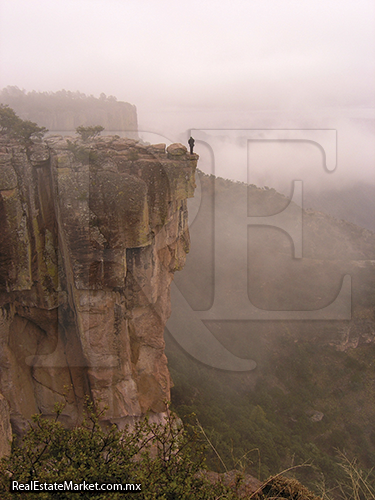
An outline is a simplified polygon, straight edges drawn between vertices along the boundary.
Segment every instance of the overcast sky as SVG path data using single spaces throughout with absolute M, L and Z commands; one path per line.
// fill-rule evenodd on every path
M 1 86 L 14 85 L 31 90 L 78 90 L 96 95 L 104 92 L 140 106 L 237 107 L 249 106 L 257 109 L 304 106 L 374 106 L 375 70 L 375 0 L 230 0 L 218 1 L 134 0 L 1 0 Z
M 0 0 L 0 88 L 10 85 L 37 91 L 77 90 L 97 96 L 102 92 L 137 105 L 140 127 L 162 133 L 177 129 L 223 126 L 240 127 L 261 127 L 265 125 L 264 114 L 273 110 L 282 110 L 283 116 L 294 116 L 305 127 L 332 125 L 332 121 L 323 122 L 321 116 L 342 117 L 349 108 L 351 115 L 374 118 L 375 94 L 375 0 L 223 0 L 219 1 L 136 0 Z M 275 125 L 284 126 L 290 124 L 285 118 Z

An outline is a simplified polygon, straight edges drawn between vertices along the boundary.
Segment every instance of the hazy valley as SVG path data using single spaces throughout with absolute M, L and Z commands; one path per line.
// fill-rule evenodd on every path
M 372 468 L 375 462 L 375 435 L 373 431 L 375 386 L 374 342 L 375 338 L 375 235 L 370 230 L 317 211 L 309 210 L 303 212 L 303 259 L 294 259 L 291 238 L 277 227 L 249 226 L 247 234 L 244 229 L 241 198 L 248 198 L 250 214 L 265 216 L 280 212 L 288 206 L 289 200 L 272 189 L 259 188 L 229 181 L 200 173 L 201 198 L 197 214 L 190 226 L 191 248 L 184 272 L 175 276 L 175 283 L 193 310 L 207 312 L 206 327 L 225 348 L 238 357 L 253 359 L 257 365 L 254 370 L 239 373 L 210 368 L 181 349 L 172 335 L 167 333 L 167 354 L 173 381 L 172 401 L 179 415 L 195 413 L 228 467 L 247 464 L 252 474 L 265 476 L 283 468 L 309 461 L 313 466 L 297 472 L 311 486 L 324 478 L 332 487 L 341 474 L 337 461 L 338 450 L 358 458 L 363 467 Z M 308 310 L 320 310 L 334 302 L 347 275 L 351 277 L 350 319 L 279 319 L 271 319 L 275 311 L 298 311 L 301 316 Z M 246 274 L 247 297 L 257 308 L 271 312 L 259 320 L 222 319 L 209 316 L 221 279 L 225 283 L 226 299 L 240 319 L 243 314 L 240 284 Z M 358 211 L 354 217 L 371 222 L 370 211 L 365 197 L 355 196 Z M 343 216 L 343 210 L 352 208 L 344 197 L 336 204 L 335 197 L 330 197 L 328 208 Z M 226 255 L 225 266 L 217 268 L 223 261 L 215 257 L 218 243 L 222 253 Z M 223 468 L 213 452 L 210 463 Z M 220 223 L 231 229 L 221 236 Z M 247 261 L 239 260 L 245 244 Z M 220 239 L 214 236 L 214 228 L 220 231 Z M 196 197 L 191 203 L 199 203 Z

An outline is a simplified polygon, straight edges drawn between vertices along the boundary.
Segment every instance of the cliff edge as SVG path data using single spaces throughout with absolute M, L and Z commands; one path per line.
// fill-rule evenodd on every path
M 105 419 L 121 428 L 149 411 L 159 420 L 170 397 L 170 380 L 164 349 L 163 330 L 170 313 L 169 287 L 175 271 L 183 267 L 189 247 L 186 199 L 193 196 L 198 155 L 189 155 L 183 145 L 145 145 L 137 141 L 115 137 L 103 137 L 90 142 L 82 142 L 69 137 L 51 136 L 45 141 L 25 147 L 14 141 L 0 138 L 0 308 L 0 390 L 9 405 L 13 432 L 21 433 L 32 414 L 53 415 L 55 402 L 67 402 L 61 418 L 71 427 L 81 419 L 86 394 L 94 403 L 108 406 Z

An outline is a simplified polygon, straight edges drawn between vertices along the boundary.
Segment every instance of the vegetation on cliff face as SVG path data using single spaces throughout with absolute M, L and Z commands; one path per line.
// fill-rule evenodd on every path
M 100 424 L 105 408 L 95 408 L 87 399 L 85 417 L 82 424 L 72 429 L 66 429 L 59 420 L 64 404 L 56 404 L 54 419 L 46 419 L 39 414 L 34 416 L 27 432 L 20 443 L 13 446 L 12 454 L 0 461 L 0 492 L 2 500 L 24 498 L 25 491 L 16 490 L 10 492 L 10 485 L 14 482 L 30 486 L 31 482 L 38 482 L 39 491 L 27 491 L 28 498 L 49 499 L 118 499 L 124 497 L 124 493 L 117 490 L 118 485 L 130 489 L 133 498 L 148 500 L 211 500 L 215 499 L 238 500 L 263 500 L 281 498 L 292 500 L 330 500 L 334 498 L 345 500 L 368 500 L 373 497 L 375 490 L 368 477 L 355 464 L 342 455 L 340 465 L 344 473 L 343 479 L 337 486 L 338 497 L 327 490 L 325 484 L 321 482 L 320 497 L 314 494 L 294 478 L 288 476 L 293 469 L 271 476 L 262 482 L 238 469 L 222 474 L 216 474 L 206 469 L 207 436 L 196 425 L 184 424 L 170 411 L 166 414 L 164 421 L 157 424 L 150 421 L 148 417 L 140 421 L 131 429 L 119 431 L 115 425 L 104 430 Z M 70 485 L 68 490 L 63 491 L 52 485 L 56 483 Z M 90 490 L 77 490 L 82 484 L 93 485 Z M 103 483 L 110 485 L 106 491 L 99 491 Z
M 257 373 L 249 374 L 226 373 L 206 367 L 185 355 L 168 334 L 166 352 L 174 385 L 172 392 L 173 408 L 181 418 L 194 412 L 224 463 L 227 469 L 239 468 L 263 480 L 293 465 L 310 464 L 309 467 L 298 468 L 292 473 L 304 484 L 317 491 L 317 487 L 324 483 L 327 489 L 337 489 L 338 483 L 346 483 L 345 473 L 338 458 L 339 451 L 344 452 L 351 461 L 355 456 L 360 467 L 369 472 L 374 463 L 373 411 L 372 407 L 373 395 L 371 388 L 375 382 L 373 363 L 375 350 L 372 346 L 359 348 L 353 352 L 339 352 L 329 347 L 315 346 L 310 343 L 289 341 L 284 338 L 279 342 L 274 340 L 274 351 L 268 360 L 260 361 Z M 208 449 L 208 468 L 224 472 L 224 468 L 216 453 Z M 243 340 L 244 349 L 248 338 L 244 333 Z M 375 477 L 370 474 L 370 480 L 375 487 Z
M 367 230 L 314 211 L 304 212 L 304 258 L 298 262 L 292 258 L 290 244 L 281 231 L 264 227 L 250 227 L 248 233 L 248 269 L 240 268 L 238 260 L 238 237 L 244 227 L 237 227 L 237 200 L 247 188 L 252 212 L 261 207 L 265 216 L 281 210 L 289 201 L 274 191 L 201 175 L 202 197 L 198 214 L 190 228 L 192 244 L 184 272 L 174 280 L 193 310 L 208 311 L 214 301 L 216 275 L 225 282 L 226 298 L 235 307 L 240 273 L 248 272 L 248 296 L 257 306 L 266 310 L 288 310 L 321 307 L 337 295 L 337 284 L 347 272 L 352 278 L 351 320 L 321 320 L 207 321 L 207 328 L 232 354 L 257 361 L 256 369 L 246 373 L 227 372 L 205 366 L 184 352 L 169 333 L 166 351 L 173 382 L 172 397 L 174 408 L 180 417 L 194 412 L 228 468 L 240 463 L 252 474 L 262 479 L 294 464 L 311 462 L 312 467 L 297 469 L 296 474 L 310 488 L 324 479 L 328 488 L 337 488 L 337 481 L 344 481 L 344 472 L 337 458 L 338 450 L 345 451 L 350 460 L 356 458 L 361 469 L 371 470 L 375 463 L 374 407 L 375 373 L 374 261 L 375 235 Z M 228 256 L 228 267 L 221 266 L 215 276 L 213 260 L 215 242 L 212 232 L 213 196 L 217 205 L 217 214 L 224 218 L 234 217 L 230 232 L 219 249 Z M 213 451 L 208 462 L 213 469 L 224 470 Z

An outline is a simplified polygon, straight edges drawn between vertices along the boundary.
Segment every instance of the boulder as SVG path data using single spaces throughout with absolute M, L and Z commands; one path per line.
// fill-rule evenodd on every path
M 173 144 L 172 144 L 167 147 L 167 151 L 170 156 L 178 156 L 185 155 L 187 152 L 187 148 L 183 145 L 180 143 L 175 143 Z

